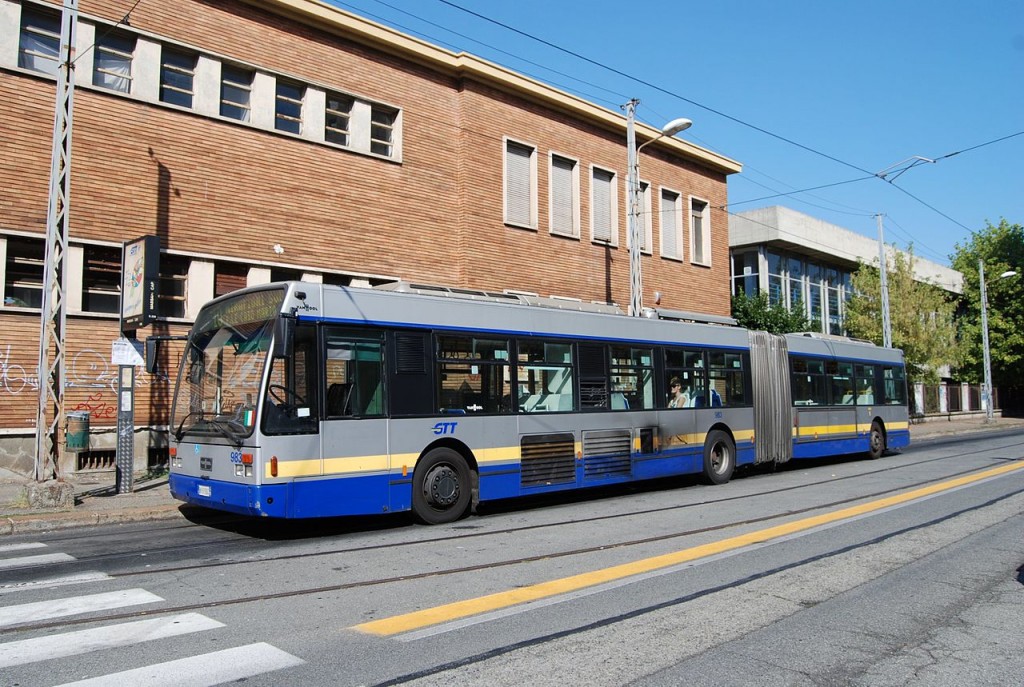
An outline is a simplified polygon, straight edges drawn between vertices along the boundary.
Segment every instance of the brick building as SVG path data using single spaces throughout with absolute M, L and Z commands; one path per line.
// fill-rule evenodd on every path
M 93 426 L 92 451 L 63 459 L 64 470 L 107 466 L 113 459 L 117 369 L 110 362 L 111 342 L 118 336 L 121 243 L 149 234 L 161 238 L 160 321 L 139 335 L 184 332 L 202 302 L 242 286 L 294 278 L 360 286 L 403 280 L 494 290 L 510 289 L 624 304 L 629 302 L 629 258 L 626 237 L 625 117 L 471 55 L 452 53 L 314 0 L 142 0 L 80 0 L 76 52 L 67 296 L 66 410 L 89 410 Z M 5 180 L 0 203 L 0 469 L 27 475 L 33 465 L 43 256 L 61 4 L 34 0 L 0 0 L 0 176 Z M 662 307 L 728 316 L 730 293 L 726 198 L 728 174 L 740 171 L 739 163 L 681 140 L 663 138 L 645 148 L 641 156 L 644 299 L 660 291 Z M 138 374 L 136 457 L 158 449 L 167 418 L 168 379 Z M 638 143 L 658 136 L 656 130 L 639 124 Z

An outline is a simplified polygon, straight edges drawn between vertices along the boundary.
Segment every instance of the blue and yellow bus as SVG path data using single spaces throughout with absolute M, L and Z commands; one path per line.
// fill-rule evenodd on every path
M 176 498 L 195 505 L 250 515 L 300 518 L 412 511 L 421 522 L 451 523 L 483 501 L 697 473 L 710 484 L 727 483 L 737 466 L 862 452 L 874 457 L 909 444 L 906 374 L 900 351 L 835 337 L 766 334 L 726 325 L 685 321 L 687 314 L 647 309 L 643 318 L 626 317 L 613 306 L 401 283 L 370 289 L 292 282 L 247 288 L 218 298 L 203 306 L 188 336 L 175 390 L 171 422 L 170 490 Z

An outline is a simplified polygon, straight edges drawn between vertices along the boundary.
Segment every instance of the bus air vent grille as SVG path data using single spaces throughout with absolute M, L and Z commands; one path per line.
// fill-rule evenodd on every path
M 575 441 L 572 433 L 524 436 L 521 440 L 521 486 L 541 486 L 557 484 L 570 484 L 576 482 L 575 449 Z
M 627 476 L 631 474 L 631 444 L 632 434 L 629 429 L 617 430 L 584 431 L 583 435 L 584 478 L 595 479 L 618 475 Z

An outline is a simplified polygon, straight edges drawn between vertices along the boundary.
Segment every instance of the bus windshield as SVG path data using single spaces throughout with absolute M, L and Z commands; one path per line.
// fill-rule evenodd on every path
M 255 425 L 256 408 L 261 380 L 270 348 L 275 322 L 280 313 L 285 293 L 284 289 L 269 289 L 212 302 L 201 310 L 191 331 L 179 371 L 171 417 L 171 427 L 177 440 L 189 432 L 220 435 L 235 443 L 251 435 Z

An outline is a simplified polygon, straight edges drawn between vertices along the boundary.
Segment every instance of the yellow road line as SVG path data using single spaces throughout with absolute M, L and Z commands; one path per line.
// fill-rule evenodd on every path
M 607 568 L 401 615 L 385 618 L 356 625 L 352 629 L 380 636 L 393 636 L 430 626 L 584 589 L 765 542 L 806 530 L 888 508 L 1024 468 L 1024 462 L 1016 462 L 999 467 L 874 501 L 811 517 L 806 518 L 714 542 Z

